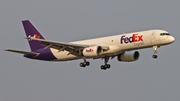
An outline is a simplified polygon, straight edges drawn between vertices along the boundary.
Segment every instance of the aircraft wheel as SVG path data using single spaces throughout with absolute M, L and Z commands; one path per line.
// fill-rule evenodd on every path
M 100 68 L 103 70 L 104 70 L 104 66 L 102 64 Z
M 108 69 L 110 69 L 111 65 L 110 67 L 110 64 L 105 64 L 105 68 Z
M 80 63 L 80 67 L 85 67 L 84 63 Z
M 109 70 L 111 66 L 110 65 L 109 63 L 107 66 L 107 67 Z
M 86 65 L 89 66 L 90 64 L 90 62 L 86 62 Z
M 151 56 L 156 59 L 158 56 L 156 55 Z
M 86 66 L 87 64 L 86 63 L 88 62 L 84 62 L 83 65 Z
M 108 68 L 103 65 L 102 64 L 100 68 L 103 70 L 106 70 Z

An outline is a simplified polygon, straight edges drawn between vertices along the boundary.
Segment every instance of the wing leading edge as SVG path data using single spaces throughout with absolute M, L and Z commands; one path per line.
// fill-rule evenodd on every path
M 67 50 L 65 51 L 79 50 L 83 49 L 87 47 L 89 47 L 89 45 L 85 45 L 79 44 L 69 43 L 59 42 L 46 40 L 42 39 L 38 39 L 30 37 L 25 37 L 26 40 L 27 38 L 30 42 L 30 40 L 37 41 L 41 42 L 41 45 L 46 46 L 46 48 L 50 48 L 48 47 L 53 48 L 59 50 L 59 52 L 62 51 Z M 102 50 L 106 50 L 105 51 L 109 49 L 109 48 L 110 47 L 106 46 L 101 47 L 104 49 Z

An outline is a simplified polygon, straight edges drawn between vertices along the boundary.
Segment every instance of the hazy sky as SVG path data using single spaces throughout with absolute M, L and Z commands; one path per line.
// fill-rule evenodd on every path
M 0 0 L 0 48 L 1 46 L 0 55 L 0 101 L 179 101 L 180 97 L 180 65 L 179 56 L 180 20 L 180 0 L 135 0 L 131 1 L 125 0 Z M 153 48 L 138 50 L 140 53 L 140 57 L 138 61 L 130 63 L 119 62 L 116 58 L 108 62 L 111 64 L 111 69 L 104 71 L 100 70 L 100 66 L 105 63 L 101 59 L 97 60 L 88 60 L 92 64 L 88 67 L 84 68 L 79 67 L 79 63 L 84 60 L 78 60 L 67 62 L 49 62 L 26 59 L 21 55 L 4 51 L 3 50 L 8 48 L 21 50 L 30 51 L 28 43 L 26 39 L 24 39 L 25 33 L 21 21 L 24 20 L 30 20 L 44 37 L 49 40 L 67 42 L 79 40 L 119 34 L 152 29 L 160 29 L 165 30 L 175 37 L 175 42 L 167 46 L 164 46 L 158 49 L 158 59 L 152 59 Z

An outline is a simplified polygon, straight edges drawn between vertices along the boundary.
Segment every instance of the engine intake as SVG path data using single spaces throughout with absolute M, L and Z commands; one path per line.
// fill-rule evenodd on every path
M 138 60 L 140 55 L 138 51 L 128 51 L 122 54 L 118 55 L 117 60 L 118 58 L 118 61 L 130 62 Z
M 102 54 L 103 52 L 103 50 L 101 46 L 90 46 L 92 47 L 88 47 L 84 49 L 83 48 L 82 54 L 83 52 L 83 56 L 90 57 L 98 56 Z

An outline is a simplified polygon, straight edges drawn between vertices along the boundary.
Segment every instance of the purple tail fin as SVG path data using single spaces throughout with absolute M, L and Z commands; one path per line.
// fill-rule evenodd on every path
M 25 32 L 27 37 L 32 37 L 40 39 L 44 39 L 44 38 L 38 31 L 31 23 L 29 20 L 24 20 L 26 21 L 22 21 L 22 23 L 24 27 Z M 28 40 L 30 47 L 32 51 L 35 50 L 43 48 L 46 48 L 39 43 L 41 42 L 34 41 L 30 41 Z

